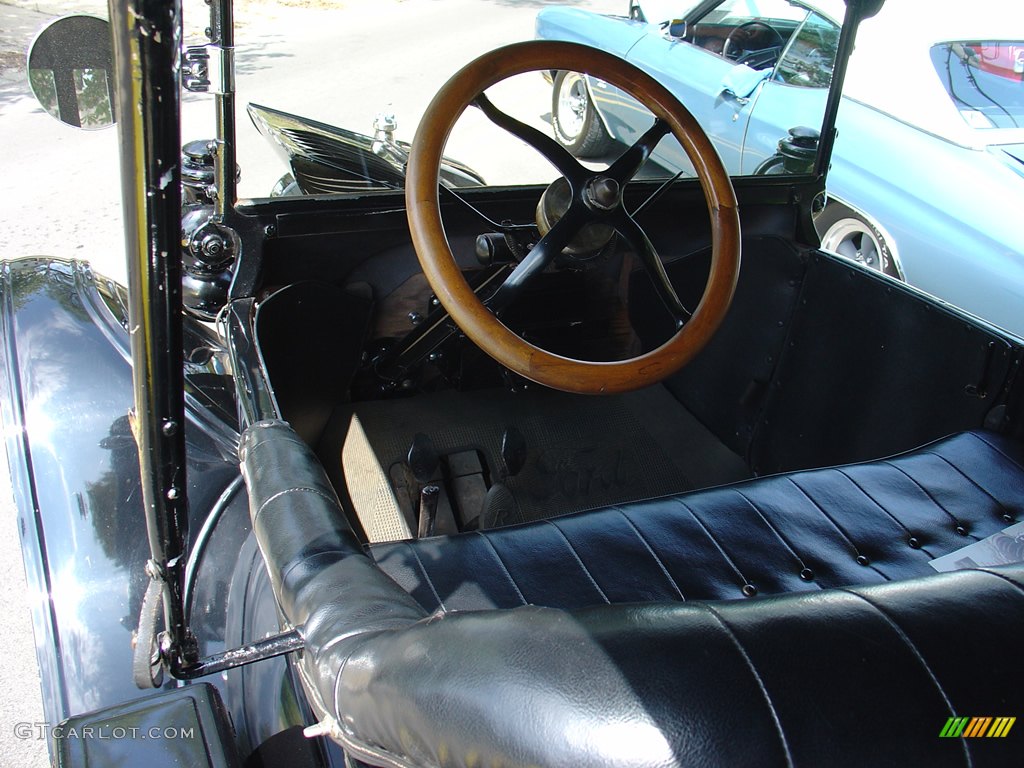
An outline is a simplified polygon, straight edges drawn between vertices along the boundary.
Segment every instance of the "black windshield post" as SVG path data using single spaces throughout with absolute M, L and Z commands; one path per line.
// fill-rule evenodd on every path
M 231 0 L 214 0 L 210 3 L 211 41 L 219 48 L 221 57 L 221 82 L 214 93 L 217 146 L 215 158 L 215 182 L 217 193 L 214 203 L 216 216 L 221 222 L 232 210 L 237 198 L 237 161 L 234 137 L 236 128 L 234 68 L 234 36 L 233 9 Z
M 856 35 L 860 22 L 877 14 L 885 0 L 846 0 L 847 7 L 837 47 L 836 59 L 833 69 L 831 86 L 829 90 L 825 108 L 815 170 L 815 174 L 820 178 L 824 177 L 829 167 L 836 136 L 836 122 L 842 95 L 842 86 L 844 82 L 849 58 L 854 49 Z
M 129 297 L 129 317 L 134 397 L 133 430 L 138 447 L 144 505 L 151 556 L 151 578 L 162 583 L 165 634 L 159 640 L 163 658 L 188 661 L 196 656 L 195 643 L 187 628 L 182 596 L 188 523 L 184 428 L 184 391 L 181 286 L 180 100 L 178 74 L 181 38 L 181 9 L 178 0 L 109 0 L 109 10 L 112 27 L 120 149 Z

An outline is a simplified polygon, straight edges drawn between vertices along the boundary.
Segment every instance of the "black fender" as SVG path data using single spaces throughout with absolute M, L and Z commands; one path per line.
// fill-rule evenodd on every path
M 144 569 L 149 553 L 137 450 L 129 419 L 133 398 L 125 288 L 98 276 L 83 262 L 43 259 L 21 259 L 0 263 L 0 408 L 26 573 L 46 722 L 54 725 L 71 716 L 116 705 L 154 693 L 134 687 L 131 665 L 133 638 L 147 581 Z M 227 358 L 218 338 L 200 323 L 186 317 L 186 396 L 190 534 L 185 587 L 202 655 L 218 652 L 247 635 L 246 616 L 228 610 L 233 581 L 238 592 L 239 568 L 251 571 L 253 560 L 239 557 L 249 531 L 246 493 L 237 466 L 237 420 L 231 381 L 221 362 Z M 268 685 L 281 689 L 280 668 Z M 245 707 L 238 696 L 225 691 L 238 707 Z M 221 688 L 233 687 L 229 678 L 216 681 Z M 233 712 L 235 722 L 252 720 Z M 262 736 L 271 727 L 256 726 Z

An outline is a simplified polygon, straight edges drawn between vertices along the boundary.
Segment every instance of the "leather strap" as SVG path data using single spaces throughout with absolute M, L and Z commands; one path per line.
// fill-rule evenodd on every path
M 147 568 L 150 578 L 140 612 L 139 623 L 136 631 L 132 665 L 134 682 L 141 689 L 159 688 L 163 681 L 163 667 L 157 644 L 157 629 L 163 603 L 163 591 L 164 583 L 158 572 L 148 564 Z

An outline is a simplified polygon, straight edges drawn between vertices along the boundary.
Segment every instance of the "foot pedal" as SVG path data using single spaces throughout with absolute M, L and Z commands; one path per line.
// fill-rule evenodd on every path
M 505 430 L 502 437 L 501 450 L 502 459 L 507 476 L 515 476 L 520 472 L 525 464 L 527 456 L 527 446 L 525 438 L 515 426 L 510 425 Z
M 440 460 L 438 454 L 430 437 L 422 433 L 417 433 L 414 437 L 407 454 L 407 463 L 416 481 L 422 485 L 431 481 L 437 472 Z
M 483 530 L 501 527 L 518 522 L 519 518 L 514 495 L 508 487 L 501 483 L 495 483 L 488 491 L 484 499 L 479 519 L 479 529 Z

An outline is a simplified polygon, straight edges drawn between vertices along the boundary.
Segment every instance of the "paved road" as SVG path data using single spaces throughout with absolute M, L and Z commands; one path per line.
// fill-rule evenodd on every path
M 239 23 L 237 65 L 239 104 L 252 101 L 368 133 L 376 110 L 395 109 L 399 120 L 398 138 L 410 139 L 427 102 L 458 65 L 505 42 L 532 38 L 535 13 L 553 0 L 446 0 L 444 17 L 438 20 L 436 0 L 285 0 L 281 6 L 270 0 L 237 0 L 236 15 Z M 123 281 L 124 269 L 116 130 L 86 132 L 66 127 L 46 115 L 31 96 L 24 71 L 24 52 L 37 31 L 52 17 L 75 11 L 107 16 L 103 0 L 0 0 L 0 145 L 4 152 L 0 221 L 0 258 L 42 255 L 88 259 L 97 271 Z M 5 646 L 0 665 L 0 765 L 38 767 L 49 764 L 43 741 L 14 737 L 15 723 L 42 721 L 31 629 L 28 621 L 24 578 L 8 475 L 0 471 L 0 614 L 5 615 Z M 491 183 L 541 180 L 550 170 L 535 154 L 517 146 L 497 153 L 478 114 L 452 138 L 448 153 L 478 169 Z M 265 195 L 286 168 L 240 110 L 238 117 L 243 196 Z M 534 97 L 536 106 L 524 118 L 544 129 L 550 106 L 549 90 L 537 76 L 506 87 L 509 98 Z M 183 110 L 183 135 L 186 139 L 212 136 L 212 110 L 205 99 L 190 96 Z M 623 12 L 627 0 L 563 0 L 564 4 Z M 204 25 L 188 17 L 189 8 L 203 3 L 186 0 L 186 37 L 193 36 Z M 397 73 L 386 79 L 384 69 Z
M 113 252 L 119 241 L 120 216 L 116 191 L 108 183 L 104 192 L 89 193 L 87 171 L 74 159 L 81 155 L 83 167 L 114 157 L 116 137 L 110 131 L 86 134 L 67 128 L 43 113 L 29 93 L 24 72 L 24 51 L 41 25 L 64 10 L 20 3 L 0 5 L 0 146 L 5 147 L 0 212 L 0 258 L 47 253 L 77 254 Z M 33 725 L 26 733 L 20 723 L 43 723 L 33 636 L 28 612 L 25 580 L 9 475 L 0 470 L 0 615 L 4 616 L 4 651 L 0 657 L 0 765 L 39 768 L 49 765 L 46 743 Z M 75 197 L 84 196 L 83 208 L 74 212 L 57 181 L 70 180 Z M 58 217 L 46 217 L 44 213 L 61 205 L 66 213 Z M 98 2 L 80 9 L 99 13 L 102 9 Z M 90 249 L 86 244 L 95 236 L 102 238 Z
M 84 12 L 105 15 L 104 3 L 71 0 L 57 7 L 25 2 L 0 4 L 0 145 L 6 148 L 0 210 L 0 258 L 50 253 L 67 255 L 113 253 L 120 243 L 120 215 L 117 191 L 108 183 L 104 191 L 90 192 L 88 173 L 103 166 L 116 150 L 116 138 L 111 131 L 84 133 L 66 127 L 44 114 L 30 94 L 25 77 L 24 58 L 28 43 L 49 19 L 67 12 Z M 8 473 L 0 471 L 0 612 L 5 618 L 5 652 L 0 655 L 0 725 L 0 765 L 39 768 L 49 765 L 46 743 L 32 727 L 27 734 L 17 724 L 43 722 L 33 637 L 27 607 L 27 591 Z M 72 212 L 65 189 L 83 198 L 82 207 Z M 44 216 L 58 206 L 65 210 L 61 217 Z

